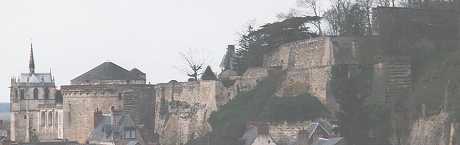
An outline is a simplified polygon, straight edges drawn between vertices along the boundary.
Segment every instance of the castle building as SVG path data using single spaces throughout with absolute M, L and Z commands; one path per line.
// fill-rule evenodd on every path
M 133 69 L 129 71 L 111 62 L 105 62 L 72 80 L 70 85 L 62 86 L 64 115 L 64 138 L 73 141 L 77 141 L 81 143 L 86 143 L 90 142 L 89 136 L 97 126 L 97 121 L 96 112 L 103 113 L 109 113 L 113 110 L 119 110 L 133 119 L 136 129 L 141 131 L 139 135 L 147 140 L 143 140 L 148 143 L 152 142 L 153 136 L 153 110 L 154 90 L 153 85 L 146 84 L 146 74 L 137 69 Z
M 11 140 L 20 143 L 51 141 L 63 138 L 63 128 L 62 117 L 63 113 L 62 102 L 62 97 L 56 88 L 54 79 L 52 73 L 35 73 L 35 65 L 32 44 L 31 45 L 30 59 L 29 66 L 29 73 L 22 73 L 19 77 L 11 79 L 10 93 L 11 111 Z

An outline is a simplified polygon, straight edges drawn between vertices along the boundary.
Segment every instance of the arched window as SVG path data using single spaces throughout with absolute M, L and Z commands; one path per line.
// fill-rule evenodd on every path
M 55 96 L 55 98 L 56 102 L 62 104 L 63 102 L 62 93 L 60 91 L 56 91 Z
M 58 118 L 58 112 L 53 113 L 55 114 L 54 117 L 54 125 L 56 129 L 58 126 L 59 119 Z
M 33 93 L 33 97 L 34 99 L 38 99 L 38 89 L 36 88 L 34 88 Z
M 25 96 L 25 94 L 24 89 L 21 89 L 20 92 L 20 96 L 21 100 L 24 100 Z
M 42 112 L 40 116 L 40 125 L 41 127 L 45 127 L 46 123 L 45 125 L 46 119 L 46 113 L 44 112 Z
M 48 126 L 51 127 L 52 127 L 53 123 L 52 125 L 53 121 L 53 113 L 52 112 L 48 112 Z
M 49 99 L 49 92 L 50 92 L 49 88 L 44 88 L 44 97 L 45 99 Z
M 14 90 L 13 94 L 14 92 L 14 101 L 17 101 L 19 97 L 19 93 L 18 89 L 14 89 L 13 92 Z

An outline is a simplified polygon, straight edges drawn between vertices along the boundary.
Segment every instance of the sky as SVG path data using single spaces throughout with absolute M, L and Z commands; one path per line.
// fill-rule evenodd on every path
M 228 44 L 237 43 L 238 35 L 249 23 L 261 24 L 277 20 L 276 15 L 281 12 L 287 12 L 292 8 L 297 8 L 296 0 L 1 0 L 0 5 L 0 67 L 0 102 L 9 102 L 9 92 L 10 78 L 28 71 L 28 67 L 30 43 L 33 42 L 36 72 L 52 72 L 55 77 L 57 86 L 70 84 L 70 80 L 86 72 L 104 62 L 111 61 L 127 69 L 138 68 L 147 74 L 148 83 L 163 83 L 172 80 L 183 81 L 187 78 L 182 70 L 184 62 L 179 53 L 190 50 L 194 51 L 194 55 L 205 57 L 206 63 L 212 66 L 215 71 L 221 70 L 218 66 Z

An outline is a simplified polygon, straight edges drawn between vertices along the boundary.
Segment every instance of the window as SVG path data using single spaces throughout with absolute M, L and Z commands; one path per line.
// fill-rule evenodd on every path
M 45 127 L 46 123 L 45 125 L 46 119 L 46 113 L 45 112 L 41 112 L 40 119 L 40 125 L 41 127 Z
M 49 99 L 49 91 L 50 93 L 49 88 L 45 88 L 44 91 L 44 95 L 45 99 Z
M 133 127 L 125 127 L 125 138 L 127 139 L 131 139 L 136 138 L 135 135 L 136 137 L 135 132 L 135 128 Z
M 51 127 L 52 127 L 53 123 L 53 113 L 52 112 L 48 112 L 48 126 Z
M 24 89 L 21 89 L 20 92 L 20 96 L 21 100 L 24 100 L 25 96 L 24 98 L 25 95 L 24 92 L 25 94 Z
M 17 89 L 14 89 L 14 97 L 18 97 L 18 93 L 19 94 Z
M 72 115 L 71 117 L 72 113 L 71 115 L 72 110 L 72 106 L 73 105 L 69 104 L 68 118 L 68 121 L 71 126 L 72 124 Z
M 59 123 L 58 116 L 58 112 L 55 112 L 54 119 L 54 125 L 56 129 L 58 126 L 58 121 Z
M 36 88 L 34 88 L 33 93 L 33 97 L 34 99 L 38 99 L 38 89 Z

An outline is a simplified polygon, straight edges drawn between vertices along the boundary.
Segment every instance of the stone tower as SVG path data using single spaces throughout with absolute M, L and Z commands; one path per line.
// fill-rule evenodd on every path
M 70 85 L 61 86 L 64 100 L 64 137 L 71 141 L 77 141 L 80 143 L 87 143 L 91 132 L 96 128 L 98 118 L 94 115 L 98 112 L 105 113 L 113 113 L 113 110 L 121 111 L 129 116 L 133 119 L 136 126 L 141 131 L 141 135 L 146 142 L 152 142 L 153 134 L 153 112 L 154 90 L 153 85 L 146 84 L 146 75 L 138 69 L 133 69 L 130 71 L 112 62 L 105 62 L 72 80 Z
M 62 116 L 62 97 L 60 94 L 59 90 L 56 89 L 54 79 L 51 73 L 35 73 L 35 65 L 33 53 L 33 48 L 31 43 L 30 52 L 29 73 L 23 73 L 16 78 L 11 79 L 10 93 L 11 111 L 11 140 L 20 143 L 38 142 L 62 139 L 63 135 Z

